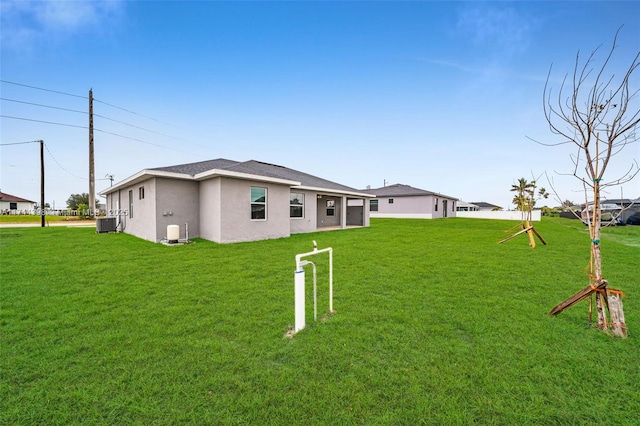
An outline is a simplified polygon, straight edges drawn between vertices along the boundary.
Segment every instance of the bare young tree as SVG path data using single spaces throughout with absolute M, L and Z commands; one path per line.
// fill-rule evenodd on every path
M 632 159 L 625 173 L 605 180 L 605 172 L 612 159 L 630 145 L 639 142 L 636 132 L 640 119 L 640 109 L 638 105 L 638 94 L 640 89 L 630 89 L 631 78 L 640 66 L 640 50 L 636 54 L 623 76 L 617 79 L 609 70 L 616 47 L 619 29 L 600 68 L 593 68 L 599 47 L 582 62 L 578 52 L 572 78 L 565 76 L 557 94 L 553 93 L 550 86 L 551 68 L 548 74 L 544 89 L 544 114 L 552 133 L 563 139 L 559 143 L 542 145 L 554 146 L 573 143 L 577 151 L 571 157 L 573 164 L 573 176 L 580 180 L 585 190 L 585 206 L 589 206 L 589 192 L 593 193 L 592 208 L 586 210 L 593 212 L 588 219 L 591 241 L 590 286 L 574 296 L 575 300 L 564 308 L 561 303 L 549 313 L 554 315 L 596 291 L 599 328 L 606 329 L 608 325 L 604 308 L 609 307 L 608 296 L 615 291 L 607 288 L 607 282 L 602 276 L 602 261 L 600 245 L 600 222 L 601 193 L 605 188 L 629 182 L 637 176 L 639 171 L 637 160 Z M 626 335 L 626 325 L 622 333 L 613 326 L 615 334 Z M 609 309 L 614 323 L 614 314 Z M 575 297 L 582 293 L 584 297 Z

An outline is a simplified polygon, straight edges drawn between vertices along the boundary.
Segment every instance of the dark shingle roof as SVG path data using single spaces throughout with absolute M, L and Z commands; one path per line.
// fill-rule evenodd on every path
M 361 190 L 363 192 L 367 193 L 372 194 L 378 197 L 387 197 L 391 196 L 395 197 L 410 196 L 416 196 L 435 195 L 455 199 L 457 198 L 413 187 L 408 185 L 400 184 L 392 184 L 394 185 L 385 186 L 380 188 Z
M 473 204 L 481 208 L 487 208 L 492 207 L 490 208 L 501 207 L 487 202 L 471 202 L 471 204 Z
M 176 173 L 188 174 L 192 176 L 213 169 L 225 169 L 238 163 L 237 161 L 229 160 L 220 158 L 218 159 L 210 160 L 192 163 L 182 164 L 178 165 L 154 168 L 149 170 L 162 171 Z
M 0 198 L 2 201 L 9 202 L 7 201 L 16 202 L 28 202 L 33 203 L 34 201 L 29 200 L 6 193 L 0 192 Z
M 356 189 L 289 168 L 281 166 L 253 160 L 242 162 L 224 159 L 216 159 L 205 161 L 151 169 L 152 170 L 188 174 L 192 176 L 211 170 L 216 169 L 282 179 L 300 182 L 302 186 L 344 191 L 353 192 L 363 192 Z

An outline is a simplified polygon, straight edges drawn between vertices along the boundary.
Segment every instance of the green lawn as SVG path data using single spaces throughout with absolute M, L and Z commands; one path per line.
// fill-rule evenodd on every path
M 42 217 L 41 215 L 0 215 L 0 223 L 8 223 L 12 224 L 17 223 L 41 223 Z M 67 216 L 49 215 L 45 215 L 45 223 L 56 222 L 73 221 L 77 221 L 82 219 L 78 216 Z
M 623 290 L 628 339 L 613 338 L 587 324 L 587 300 L 552 318 L 546 314 L 554 306 L 588 284 L 589 236 L 578 220 L 546 219 L 534 225 L 549 244 L 530 249 L 525 235 L 497 245 L 514 222 L 465 219 L 429 220 L 374 219 L 370 228 L 296 235 L 286 239 L 224 245 L 201 240 L 187 246 L 165 247 L 122 234 L 96 234 L 93 229 L 56 227 L 0 229 L 0 425 L 170 424 L 305 425 L 368 424 L 505 424 L 597 424 L 636 425 L 640 423 L 640 243 L 640 226 L 606 229 L 602 238 L 603 272 L 611 286 Z M 312 240 L 334 250 L 334 314 L 312 322 L 311 273 L 307 273 L 307 328 L 291 338 L 284 337 L 294 322 L 293 291 L 295 255 L 312 250 Z M 327 256 L 317 255 L 320 315 L 328 311 Z

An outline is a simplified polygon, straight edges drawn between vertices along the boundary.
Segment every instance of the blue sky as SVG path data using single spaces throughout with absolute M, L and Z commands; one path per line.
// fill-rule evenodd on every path
M 597 59 L 603 59 L 618 28 L 623 25 L 610 71 L 617 76 L 625 71 L 640 48 L 640 2 L 207 2 L 102 2 L 2 2 L 1 115 L 62 124 L 56 125 L 2 117 L 1 144 L 43 139 L 46 144 L 46 202 L 63 209 L 70 194 L 88 192 L 88 90 L 94 89 L 96 190 L 109 186 L 108 174 L 118 181 L 147 168 L 220 158 L 242 161 L 253 159 L 286 166 L 357 188 L 401 183 L 471 201 L 486 201 L 512 209 L 510 187 L 519 177 L 530 179 L 548 172 L 561 199 L 584 202 L 582 186 L 574 177 L 561 175 L 572 171 L 570 146 L 545 147 L 530 141 L 560 142 L 549 130 L 542 109 L 543 86 L 552 63 L 551 86 L 558 89 L 565 74 L 572 72 L 577 51 L 586 55 L 602 44 Z M 40 200 L 39 149 L 37 144 L 1 146 L 1 191 L 35 200 Z M 640 149 L 637 143 L 618 156 L 605 177 L 613 180 L 626 172 L 634 159 L 640 161 Z M 612 198 L 639 198 L 640 178 L 606 194 Z M 640 80 L 636 73 L 632 89 L 640 89 Z M 550 187 L 543 176 L 539 185 Z

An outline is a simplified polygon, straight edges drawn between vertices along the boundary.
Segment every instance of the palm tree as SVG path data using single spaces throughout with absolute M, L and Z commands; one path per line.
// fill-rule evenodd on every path
M 535 179 L 529 182 L 524 178 L 519 178 L 517 184 L 513 184 L 510 191 L 516 192 L 512 202 L 516 205 L 517 209 L 521 211 L 530 212 L 536 204 L 536 193 L 537 185 Z M 544 187 L 538 190 L 538 197 L 548 198 L 548 194 Z
M 519 178 L 517 184 L 513 184 L 510 191 L 516 192 L 512 201 L 515 206 L 516 206 L 517 210 L 525 212 L 530 212 L 533 206 L 531 202 L 532 198 L 535 193 L 535 181 L 529 182 L 524 178 Z

